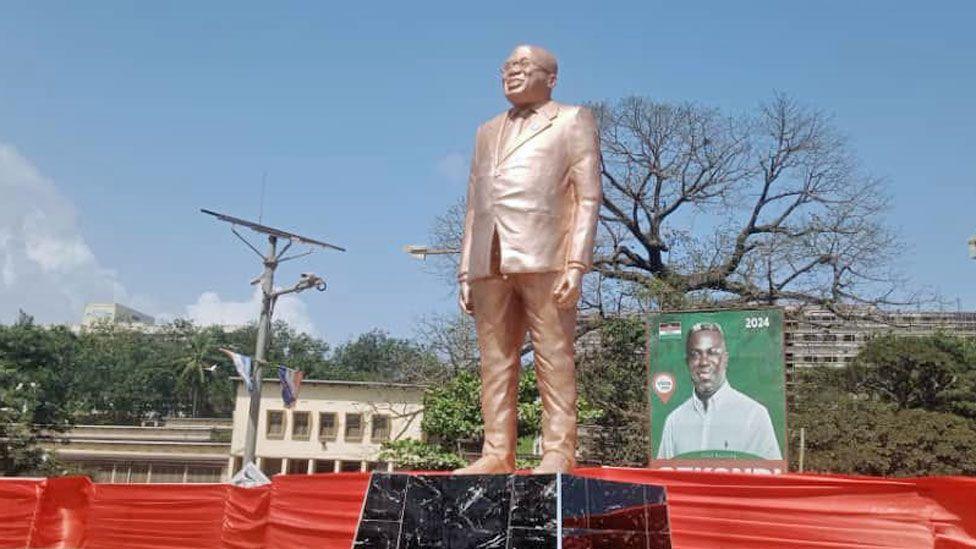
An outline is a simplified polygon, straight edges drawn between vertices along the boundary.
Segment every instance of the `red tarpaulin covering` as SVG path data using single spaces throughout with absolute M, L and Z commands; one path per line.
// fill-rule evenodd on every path
M 0 479 L 0 548 L 103 549 L 210 548 L 350 548 L 368 481 L 367 473 L 340 474 L 276 476 L 272 484 L 251 490 L 224 485 L 131 484 L 93 484 L 84 477 L 45 479 Z M 976 547 L 976 478 L 948 477 L 908 479 L 804 475 L 761 476 L 731 474 L 652 471 L 644 469 L 588 468 L 575 471 L 582 476 L 667 486 L 674 548 L 728 547 L 821 548 L 857 547 L 944 548 Z

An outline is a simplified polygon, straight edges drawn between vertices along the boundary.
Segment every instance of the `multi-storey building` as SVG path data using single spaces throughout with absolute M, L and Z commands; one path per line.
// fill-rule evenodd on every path
M 45 445 L 63 463 L 70 468 L 89 474 L 95 482 L 135 483 L 155 483 L 220 482 L 228 479 L 227 458 L 230 447 L 231 424 L 229 419 L 171 419 L 164 424 L 140 426 L 112 425 L 77 425 L 67 432 L 49 436 Z
M 279 380 L 265 379 L 262 388 L 255 454 L 258 465 L 267 476 L 279 473 L 299 474 L 349 471 L 390 470 L 393 464 L 381 461 L 379 456 L 382 442 L 403 439 L 422 439 L 423 386 L 407 384 L 322 380 L 306 380 L 302 382 L 299 398 L 290 409 L 283 405 Z M 241 469 L 250 397 L 242 382 L 238 379 L 231 448 L 228 464 L 233 472 Z
M 876 336 L 889 333 L 899 335 L 926 335 L 941 332 L 964 337 L 976 338 L 976 312 L 917 311 L 884 312 L 863 310 L 854 310 L 848 318 L 843 318 L 829 311 L 821 309 L 804 309 L 797 311 L 787 310 L 784 332 L 786 363 L 788 368 L 815 366 L 841 366 L 852 361 L 866 341 Z
M 152 327 L 155 323 L 155 319 L 149 315 L 117 303 L 88 303 L 85 308 L 81 326 L 85 328 L 101 323 L 105 323 L 138 327 Z

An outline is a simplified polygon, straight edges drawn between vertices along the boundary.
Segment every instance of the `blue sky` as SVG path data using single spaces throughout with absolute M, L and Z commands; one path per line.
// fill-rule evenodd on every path
M 670 101 L 693 101 L 741 113 L 780 90 L 833 115 L 837 127 L 848 136 L 865 169 L 887 181 L 894 204 L 888 221 L 905 239 L 899 264 L 917 284 L 929 286 L 966 309 L 976 309 L 976 262 L 968 259 L 964 243 L 976 229 L 976 184 L 971 163 L 976 154 L 976 37 L 970 28 L 976 12 L 973 2 L 732 2 L 536 3 L 380 3 L 106 2 L 7 2 L 0 20 L 0 191 L 0 317 L 7 322 L 23 307 L 43 321 L 76 321 L 84 301 L 118 299 L 160 316 L 216 314 L 248 318 L 254 309 L 248 280 L 261 271 L 255 257 L 220 224 L 196 211 L 204 207 L 257 218 L 262 178 L 267 173 L 263 221 L 347 246 L 347 254 L 326 252 L 283 266 L 278 280 L 291 283 L 300 271 L 315 271 L 328 279 L 330 291 L 283 303 L 280 311 L 334 344 L 375 326 L 408 337 L 419 315 L 453 309 L 455 300 L 446 287 L 401 250 L 403 245 L 424 242 L 432 220 L 463 193 L 466 164 L 477 124 L 506 107 L 495 69 L 515 43 L 542 43 L 559 56 L 561 72 L 556 97 L 565 102 L 615 99 L 634 94 Z

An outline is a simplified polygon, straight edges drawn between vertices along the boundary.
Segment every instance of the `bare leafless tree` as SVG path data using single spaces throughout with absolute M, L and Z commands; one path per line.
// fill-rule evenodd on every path
M 605 315 L 664 307 L 763 304 L 819 305 L 846 315 L 856 306 L 904 305 L 918 300 L 891 265 L 899 244 L 884 222 L 888 201 L 883 182 L 861 170 L 849 145 L 834 127 L 830 117 L 779 93 L 752 114 L 736 117 L 694 104 L 668 104 L 639 97 L 592 105 L 601 129 L 604 195 L 593 273 L 587 279 L 582 309 Z M 463 198 L 433 224 L 432 243 L 439 247 L 458 247 L 464 211 Z M 452 282 L 456 264 L 444 260 L 434 270 Z
M 666 307 L 713 301 L 729 304 L 784 303 L 821 306 L 836 310 L 841 304 L 904 304 L 914 299 L 902 291 L 903 282 L 890 267 L 897 240 L 883 225 L 888 200 L 881 181 L 862 172 L 849 147 L 824 114 L 801 106 L 785 95 L 777 95 L 751 116 L 735 118 L 693 104 L 669 105 L 637 97 L 593 106 L 600 122 L 603 153 L 604 203 L 595 269 L 604 279 L 628 282 L 641 289 L 653 304 Z
M 466 210 L 466 196 L 460 196 L 444 213 L 435 218 L 431 226 L 428 245 L 432 248 L 447 250 L 460 250 Z M 443 254 L 429 257 L 425 263 L 425 270 L 440 278 L 453 289 L 456 285 L 460 257 L 459 254 Z
M 459 311 L 448 314 L 432 314 L 422 317 L 416 325 L 416 339 L 426 351 L 433 353 L 445 367 L 445 373 L 452 377 L 463 371 L 476 371 L 478 364 L 479 356 L 473 318 L 463 313 Z

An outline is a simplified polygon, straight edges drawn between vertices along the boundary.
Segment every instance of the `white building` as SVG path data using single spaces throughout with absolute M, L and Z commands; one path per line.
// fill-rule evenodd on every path
M 155 325 L 155 319 L 149 315 L 117 303 L 86 303 L 81 325 L 84 328 L 100 323 L 106 323 L 120 325 L 129 325 L 135 327 L 146 327 Z
M 423 386 L 407 384 L 321 380 L 303 380 L 298 400 L 291 409 L 284 407 L 279 380 L 265 379 L 263 383 L 255 453 L 257 464 L 267 476 L 279 473 L 299 474 L 350 471 L 391 470 L 392 464 L 381 462 L 379 456 L 382 443 L 389 440 L 410 439 L 422 440 Z M 238 378 L 229 466 L 233 473 L 241 469 L 249 408 L 250 395 Z
M 228 479 L 227 460 L 231 427 L 229 419 L 202 418 L 198 419 L 169 419 L 165 425 L 143 426 L 109 425 L 77 425 L 65 433 L 50 435 L 44 446 L 55 452 L 59 460 L 70 468 L 89 474 L 95 482 L 134 483 L 156 483 L 221 482 Z

